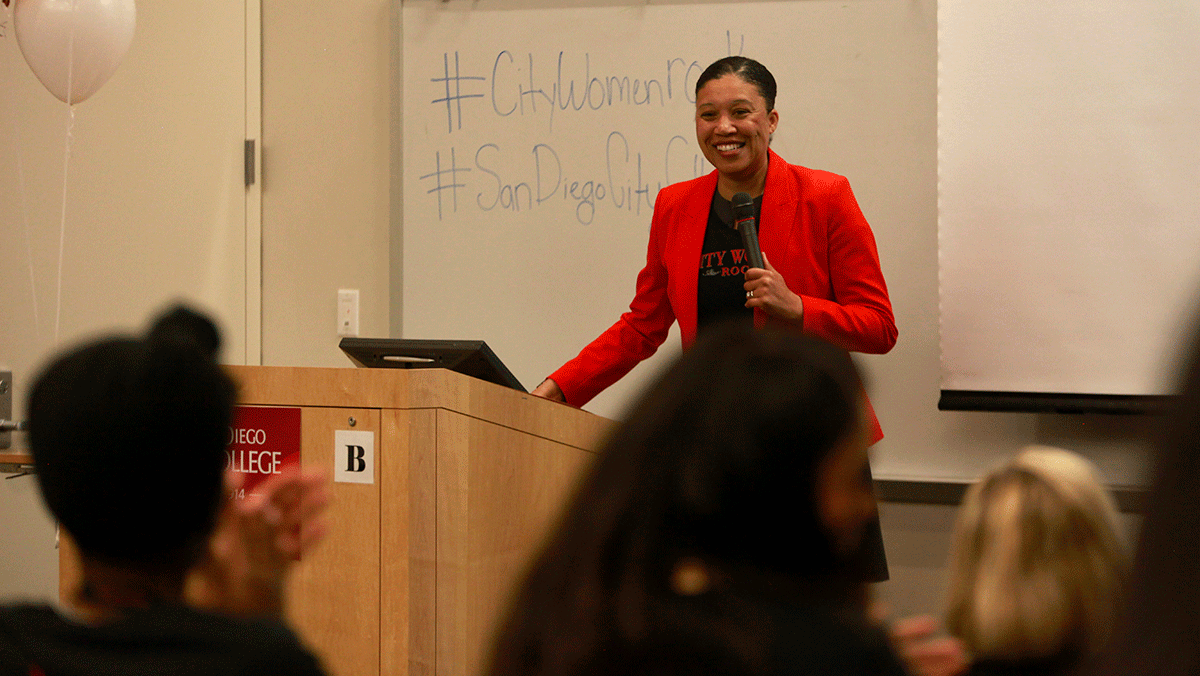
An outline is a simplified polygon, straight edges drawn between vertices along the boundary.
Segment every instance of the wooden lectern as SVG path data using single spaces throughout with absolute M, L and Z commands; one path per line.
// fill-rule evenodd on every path
M 240 402 L 247 405 L 302 407 L 302 464 L 334 470 L 334 430 L 374 431 L 376 438 L 375 484 L 333 483 L 328 538 L 297 568 L 288 616 L 335 676 L 474 676 L 480 672 L 495 622 L 515 581 L 611 423 L 594 415 L 442 369 L 329 369 L 270 367 L 232 367 L 231 371 L 241 385 Z
M 289 620 L 334 676 L 477 676 L 483 667 L 493 628 L 512 586 L 612 423 L 595 415 L 446 370 L 360 369 L 238 366 L 228 368 L 239 384 L 242 405 L 301 407 L 301 464 L 326 468 L 332 485 L 328 537 L 294 570 L 288 611 Z M 375 475 L 373 484 L 333 483 L 337 430 L 369 431 L 375 434 Z M 71 589 L 72 566 L 62 565 L 63 591 Z

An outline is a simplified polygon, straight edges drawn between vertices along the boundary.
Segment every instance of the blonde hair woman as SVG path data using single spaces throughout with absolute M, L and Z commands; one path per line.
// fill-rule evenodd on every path
M 1104 647 L 1113 631 L 1128 572 L 1128 548 L 1120 533 L 1116 507 L 1093 464 L 1078 455 L 1060 448 L 1027 447 L 1012 460 L 988 473 L 966 493 L 953 541 L 946 625 L 951 634 L 960 638 L 974 659 L 971 674 L 1067 674 Z

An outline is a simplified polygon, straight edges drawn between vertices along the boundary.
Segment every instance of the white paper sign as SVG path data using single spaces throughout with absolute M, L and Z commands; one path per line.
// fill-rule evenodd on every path
M 374 484 L 374 433 L 369 431 L 335 430 L 334 477 L 335 482 Z

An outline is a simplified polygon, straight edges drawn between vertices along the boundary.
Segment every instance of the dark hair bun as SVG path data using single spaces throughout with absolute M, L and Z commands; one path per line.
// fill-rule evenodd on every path
M 219 352 L 221 340 L 218 328 L 208 317 L 182 305 L 175 305 L 164 312 L 153 322 L 146 339 L 151 345 L 171 343 L 171 344 L 192 345 L 199 349 L 210 358 L 215 359 Z
M 56 358 L 31 387 L 28 409 L 30 446 L 46 505 L 86 554 L 114 561 L 190 563 L 200 552 L 213 525 L 221 494 L 226 445 L 236 392 L 232 381 L 215 359 L 221 341 L 215 324 L 201 313 L 176 305 L 159 316 L 141 339 L 119 336 L 92 341 Z

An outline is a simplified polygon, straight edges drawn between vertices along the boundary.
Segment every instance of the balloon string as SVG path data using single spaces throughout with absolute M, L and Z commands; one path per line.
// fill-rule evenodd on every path
M 71 153 L 75 115 L 74 107 L 69 105 L 69 112 L 64 151 L 64 161 L 60 224 L 57 279 L 56 314 L 53 344 L 58 345 L 61 316 L 63 279 L 66 220 L 69 164 Z
M 40 336 L 40 322 L 37 295 L 36 280 L 33 256 L 32 234 L 29 224 L 26 189 L 22 153 L 18 147 L 16 153 L 19 196 L 26 243 L 34 324 L 34 337 Z
M 40 322 L 36 281 L 36 273 L 34 265 L 32 228 L 30 227 L 28 195 L 24 170 L 24 151 L 19 138 L 19 134 L 15 133 L 10 136 L 12 156 L 15 158 L 17 179 L 18 199 L 22 224 L 24 230 L 34 323 L 34 337 L 40 337 Z M 4 107 L 7 129 L 16 130 L 20 128 L 15 107 L 8 105 L 9 101 L 5 98 Z
M 76 8 L 77 6 L 77 0 L 72 0 L 71 11 L 71 23 L 69 35 L 68 50 L 68 71 L 67 94 L 67 100 L 68 106 L 73 106 L 73 73 L 74 51 L 74 41 L 77 16 Z
M 52 344 L 57 345 L 59 340 L 61 320 L 63 277 L 67 200 L 68 177 L 75 116 L 73 104 L 73 78 L 74 44 L 77 0 L 72 0 L 71 13 L 71 27 L 68 44 L 68 65 L 67 102 L 69 114 L 64 147 L 63 180 L 60 219 L 60 232 L 57 277 L 55 330 Z

